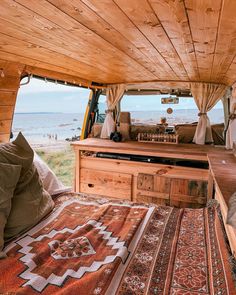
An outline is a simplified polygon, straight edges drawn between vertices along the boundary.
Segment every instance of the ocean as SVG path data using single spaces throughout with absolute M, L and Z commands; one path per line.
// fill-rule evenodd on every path
M 80 113 L 16 113 L 14 117 L 12 130 L 15 137 L 20 130 L 22 132 L 29 142 L 38 143 L 55 140 L 61 141 L 71 137 L 80 135 L 83 122 L 84 114 Z M 154 124 L 159 123 L 161 117 L 166 117 L 169 125 L 172 125 L 178 123 L 190 123 L 198 120 L 197 111 L 196 109 L 177 109 L 170 115 L 163 111 L 131 111 L 132 122 L 137 123 Z M 209 117 L 212 124 L 225 122 L 224 121 L 223 109 L 214 109 L 209 112 Z

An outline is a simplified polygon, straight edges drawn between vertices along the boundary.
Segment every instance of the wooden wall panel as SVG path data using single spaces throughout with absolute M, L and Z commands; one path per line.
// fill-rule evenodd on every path
M 0 60 L 0 68 L 4 73 L 4 77 L 0 77 L 0 143 L 9 141 L 12 123 L 16 99 L 17 94 L 20 82 L 20 76 L 25 66 L 17 63 L 12 63 Z

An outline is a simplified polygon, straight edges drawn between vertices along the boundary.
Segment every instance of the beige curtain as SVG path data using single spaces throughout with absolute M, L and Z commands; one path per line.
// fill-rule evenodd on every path
M 113 116 L 113 112 L 116 106 L 123 96 L 125 89 L 125 85 L 123 84 L 119 84 L 115 85 L 107 86 L 106 95 L 107 108 L 105 120 L 102 127 L 101 134 L 100 138 L 109 138 L 111 133 L 115 131 L 115 122 Z
M 229 123 L 226 135 L 226 148 L 228 149 L 232 149 L 233 147 L 233 142 L 236 142 L 236 86 L 234 86 L 232 92 L 232 96 L 230 100 L 230 108 Z
M 218 101 L 222 98 L 225 93 L 227 86 L 219 84 L 203 83 L 191 83 L 190 86 L 191 92 L 194 98 L 196 104 L 199 110 L 199 120 L 194 137 L 193 141 L 197 144 L 205 144 L 205 142 L 213 142 L 212 134 L 211 130 L 210 121 L 206 113 L 211 110 Z

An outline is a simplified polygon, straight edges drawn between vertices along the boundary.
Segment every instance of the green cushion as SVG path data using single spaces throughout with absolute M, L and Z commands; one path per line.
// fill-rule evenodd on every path
M 20 233 L 23 232 L 36 224 L 46 215 L 51 211 L 54 206 L 51 196 L 43 189 L 43 186 L 36 168 L 33 163 L 34 152 L 22 134 L 20 132 L 18 136 L 12 143 L 0 145 L 0 162 L 3 162 L 13 164 L 17 164 L 22 166 L 20 177 L 16 187 L 12 201 L 12 208 L 5 227 L 4 238 L 9 239 L 14 237 Z
M 21 170 L 21 166 L 19 165 L 13 165 L 2 163 L 0 163 L 0 258 L 6 257 L 5 256 L 5 255 L 2 251 L 4 244 L 4 230 L 11 208 L 11 201 L 17 183 L 19 179 Z

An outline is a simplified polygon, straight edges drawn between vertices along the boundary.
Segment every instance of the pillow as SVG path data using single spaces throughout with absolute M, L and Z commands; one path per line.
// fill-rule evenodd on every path
M 227 217 L 227 224 L 231 225 L 232 227 L 236 228 L 236 192 L 230 197 L 229 202 Z
M 3 163 L 0 163 L 0 258 L 6 257 L 6 256 L 2 251 L 4 244 L 4 231 L 5 225 L 11 209 L 11 201 L 17 183 L 19 179 L 21 170 L 21 166 L 19 165 L 11 165 Z
M 54 202 L 52 201 L 51 197 L 44 189 L 38 173 L 33 163 L 34 152 L 22 134 L 20 132 L 16 139 L 11 143 L 4 144 L 0 145 L 0 162 L 2 162 L 10 164 L 21 165 L 22 167 L 19 180 L 16 187 L 12 201 L 12 208 L 5 227 L 4 238 L 9 239 L 15 236 L 33 226 L 37 223 L 47 214 L 51 211 L 54 206 Z
M 69 187 L 64 186 L 64 184 L 58 179 L 54 173 L 48 166 L 40 157 L 37 153 L 34 153 L 34 164 L 36 167 L 38 171 L 40 177 L 42 181 L 44 189 L 48 192 L 51 196 L 66 192 L 71 191 L 71 188 Z

